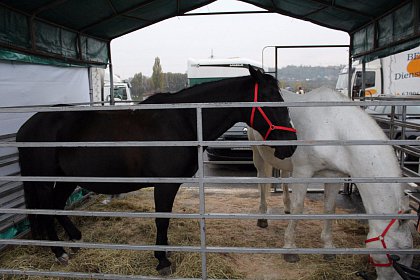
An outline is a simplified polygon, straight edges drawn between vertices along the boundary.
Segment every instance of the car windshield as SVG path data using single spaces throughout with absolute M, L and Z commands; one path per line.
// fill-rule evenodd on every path
M 126 89 L 123 87 L 114 87 L 114 98 L 119 98 L 121 100 L 127 100 L 127 96 Z
M 365 71 L 365 78 L 364 76 L 365 82 L 365 88 L 375 87 L 375 72 L 373 71 Z M 356 78 L 354 88 L 360 89 L 362 86 L 362 72 L 358 71 L 356 73 Z
M 420 106 L 406 106 L 406 114 L 412 117 L 420 118 Z M 375 106 L 377 107 L 372 106 L 372 108 L 369 108 L 381 114 L 391 114 L 392 106 Z M 396 106 L 396 114 L 400 115 L 401 113 L 402 115 L 402 106 Z
M 336 88 L 337 89 L 347 89 L 348 87 L 348 74 L 346 73 L 342 73 L 344 74 L 340 74 L 337 81 Z

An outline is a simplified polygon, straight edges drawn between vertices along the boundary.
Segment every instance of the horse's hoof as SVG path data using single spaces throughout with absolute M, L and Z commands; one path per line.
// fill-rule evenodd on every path
M 76 254 L 80 249 L 80 247 L 70 247 L 71 253 L 72 254 Z M 81 238 L 80 240 L 76 240 L 72 239 L 71 242 L 82 242 Z
M 285 210 L 284 213 L 287 214 L 291 214 L 290 210 Z
M 336 255 L 334 254 L 324 254 L 323 257 L 325 261 L 334 261 L 336 259 Z
M 296 254 L 284 254 L 283 257 L 285 261 L 291 263 L 295 263 L 300 261 L 300 257 Z
M 69 261 L 69 256 L 65 253 L 64 252 L 61 256 L 56 258 L 56 262 L 60 264 L 61 265 L 68 265 Z
M 168 276 L 174 273 L 175 273 L 175 267 L 174 265 L 170 265 L 172 266 L 165 267 L 157 270 L 159 274 L 159 275 L 164 276 Z
M 268 227 L 268 223 L 267 219 L 258 219 L 257 224 L 258 227 L 262 228 L 266 228 Z
M 158 265 L 157 265 L 156 269 L 161 276 L 167 276 L 173 273 L 175 273 L 176 269 L 175 268 L 175 264 L 173 264 L 168 260 L 166 258 L 161 260 L 160 260 Z

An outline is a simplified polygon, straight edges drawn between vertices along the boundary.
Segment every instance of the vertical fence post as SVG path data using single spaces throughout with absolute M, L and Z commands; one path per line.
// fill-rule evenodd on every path
M 197 175 L 199 179 L 199 213 L 201 217 L 200 220 L 200 234 L 201 250 L 202 272 L 202 279 L 207 279 L 207 265 L 205 247 L 206 249 L 206 224 L 204 216 L 205 212 L 205 201 L 204 178 L 204 168 L 203 151 L 203 147 L 201 141 L 203 141 L 202 116 L 202 110 L 201 106 L 196 108 L 197 122 L 197 139 L 199 142 L 198 147 L 198 168 Z
M 406 115 L 407 113 L 407 109 L 406 105 L 403 105 L 402 108 L 401 116 L 401 120 L 403 123 L 403 125 L 401 127 L 401 134 L 400 138 L 401 140 L 405 140 L 406 132 L 406 125 L 407 119 Z M 405 162 L 404 164 L 405 159 L 405 155 L 404 151 L 406 148 L 406 146 L 401 146 L 400 153 L 400 166 L 403 170 L 404 169 Z M 393 117 L 392 115 L 391 118 Z

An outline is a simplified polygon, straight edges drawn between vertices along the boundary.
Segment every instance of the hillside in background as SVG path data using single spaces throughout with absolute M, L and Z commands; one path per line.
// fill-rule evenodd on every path
M 307 92 L 321 86 L 325 86 L 334 89 L 338 78 L 339 73 L 343 66 L 298 66 L 288 65 L 290 66 L 278 69 L 277 80 L 278 78 L 281 87 L 296 92 L 300 86 Z M 132 86 L 131 91 L 134 100 L 140 100 L 156 92 L 176 92 L 186 87 L 187 83 L 187 73 L 163 73 L 162 71 L 160 89 L 156 89 L 151 77 L 148 77 L 140 73 L 135 74 L 130 80 Z M 274 72 L 274 69 L 269 69 L 270 72 Z
M 278 69 L 277 79 L 279 80 L 281 88 L 286 88 L 290 87 L 290 90 L 295 91 L 301 86 L 306 92 L 321 86 L 326 86 L 331 88 L 335 88 L 339 73 L 343 66 L 298 66 L 290 65 L 285 67 Z M 274 69 L 270 69 L 269 71 L 274 71 Z

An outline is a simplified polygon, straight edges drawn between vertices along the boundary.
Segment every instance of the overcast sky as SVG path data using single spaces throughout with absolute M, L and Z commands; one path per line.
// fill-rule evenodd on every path
M 241 57 L 264 62 L 264 66 L 274 66 L 274 53 L 270 47 L 263 52 L 262 51 L 265 46 L 281 45 L 349 44 L 349 37 L 347 33 L 326 28 L 304 21 L 276 14 L 249 14 L 247 15 L 224 15 L 175 17 L 153 25 L 113 40 L 111 45 L 114 73 L 124 78 L 132 77 L 136 73 L 142 72 L 144 75 L 151 76 L 155 57 L 159 57 L 164 72 L 186 73 L 187 69 L 187 58 L 209 58 L 212 52 L 215 58 Z M 346 49 L 325 49 L 307 50 L 279 50 L 279 66 L 294 65 L 333 65 L 346 64 L 348 54 Z M 256 11 L 261 9 L 252 5 L 233 0 L 220 0 L 209 5 L 193 11 L 196 12 Z

